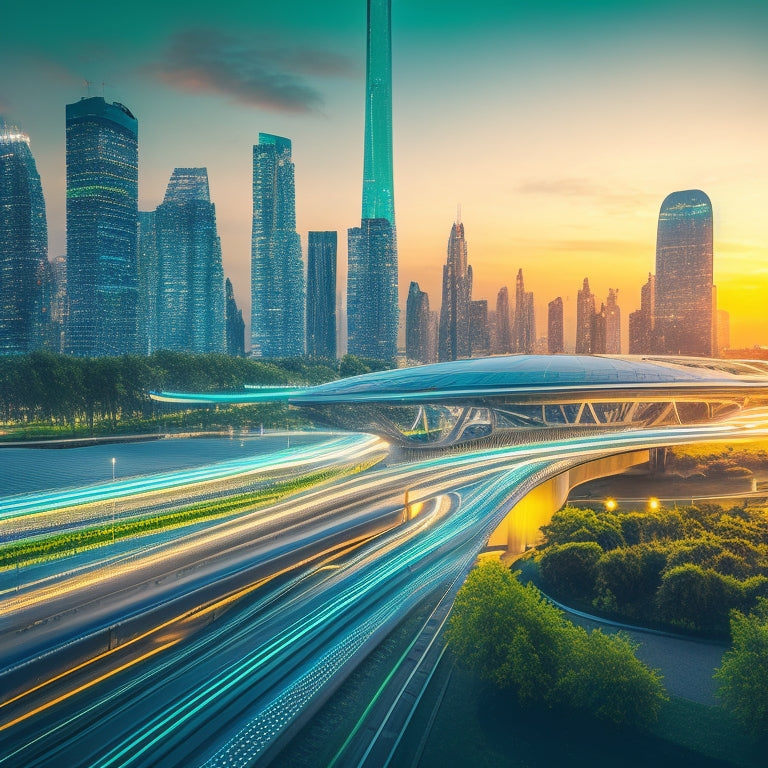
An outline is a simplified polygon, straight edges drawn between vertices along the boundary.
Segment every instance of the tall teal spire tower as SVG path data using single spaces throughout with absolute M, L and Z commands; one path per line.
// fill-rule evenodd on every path
M 385 219 L 395 227 L 393 179 L 392 130 L 391 22 L 391 0 L 368 0 L 366 84 L 366 104 L 362 219 Z
M 392 359 L 397 354 L 398 308 L 398 266 L 394 206 L 392 144 L 391 0 L 368 0 L 367 30 L 366 107 L 364 147 L 364 167 L 361 226 L 348 229 L 348 351 L 353 354 L 380 359 Z

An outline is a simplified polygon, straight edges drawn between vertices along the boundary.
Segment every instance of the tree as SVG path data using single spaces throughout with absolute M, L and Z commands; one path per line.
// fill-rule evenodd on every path
M 593 595 L 598 562 L 603 554 L 602 548 L 595 542 L 574 542 L 548 547 L 541 555 L 540 563 L 542 575 L 547 589 L 559 597 L 579 597 L 589 600 Z
M 464 666 L 477 673 L 481 679 L 491 682 L 497 687 L 514 691 L 520 702 L 552 702 L 564 654 L 562 613 L 544 601 L 540 593 L 533 586 L 523 586 L 499 561 L 488 561 L 471 572 L 456 599 L 446 638 Z
M 564 544 L 570 542 L 597 542 L 603 550 L 611 550 L 624 544 L 619 516 L 609 513 L 602 513 L 598 515 L 594 510 L 574 507 L 565 507 L 554 514 L 550 523 L 541 529 L 547 540 L 547 545 L 554 544 Z
M 634 656 L 635 646 L 624 636 L 609 636 L 597 631 L 590 634 L 566 620 L 563 613 L 545 601 L 540 592 L 531 585 L 523 586 L 499 561 L 487 561 L 471 573 L 457 596 L 446 637 L 462 665 L 477 673 L 481 678 L 514 693 L 521 703 L 534 702 L 572 707 L 616 723 L 645 724 L 655 719 L 664 694 L 659 674 L 647 668 Z
M 629 723 L 644 726 L 649 725 L 657 719 L 660 706 L 666 698 L 660 673 L 647 667 L 634 655 L 638 645 L 623 633 L 607 634 L 598 629 L 588 633 L 580 627 L 574 627 L 570 632 L 569 657 L 560 685 L 564 699 L 570 706 L 588 712 L 599 718 L 618 724 Z
M 721 667 L 714 673 L 719 685 L 717 693 L 727 707 L 733 711 L 746 725 L 754 735 L 768 734 L 768 600 L 760 598 L 754 611 L 747 615 L 735 610 L 731 615 L 730 624 L 733 647 L 723 655 Z
M 660 619 L 685 628 L 721 633 L 726 633 L 728 626 L 728 617 L 731 609 L 742 607 L 745 597 L 743 584 L 732 577 L 722 575 L 710 569 L 706 569 L 694 564 L 687 564 L 673 568 L 664 574 L 656 596 L 656 601 Z

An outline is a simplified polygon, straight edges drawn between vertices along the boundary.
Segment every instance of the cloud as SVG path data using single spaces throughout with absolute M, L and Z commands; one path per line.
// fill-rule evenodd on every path
M 636 191 L 623 191 L 602 185 L 585 178 L 565 177 L 565 178 L 546 180 L 537 179 L 524 182 L 517 187 L 517 191 L 522 194 L 568 198 L 582 198 L 613 213 L 625 213 L 652 210 L 655 215 L 662 200 L 658 195 Z
M 177 35 L 172 39 L 163 59 L 154 69 L 160 79 L 182 90 L 195 93 L 215 93 L 232 96 L 241 103 L 280 112 L 298 113 L 316 111 L 323 107 L 322 94 L 308 82 L 310 77 L 336 77 L 348 75 L 355 70 L 349 58 L 331 51 L 289 43 L 277 36 L 251 36 L 247 39 L 214 31 L 190 30 Z

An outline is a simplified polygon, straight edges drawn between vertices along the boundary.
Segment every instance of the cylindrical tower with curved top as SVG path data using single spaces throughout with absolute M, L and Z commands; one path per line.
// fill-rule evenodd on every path
M 656 256 L 655 299 L 653 352 L 659 354 L 666 354 L 710 357 L 713 353 L 713 222 L 711 201 L 702 190 L 686 190 L 672 193 L 663 201 L 659 215 Z

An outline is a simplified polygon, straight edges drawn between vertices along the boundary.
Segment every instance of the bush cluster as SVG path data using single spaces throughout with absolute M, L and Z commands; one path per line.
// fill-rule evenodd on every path
M 642 512 L 612 512 L 567 507 L 555 514 L 550 524 L 541 528 L 546 538 L 539 559 L 545 589 L 555 597 L 585 603 L 628 619 L 654 623 L 660 622 L 680 628 L 722 636 L 728 635 L 730 610 L 750 611 L 760 596 L 768 596 L 768 517 L 765 509 L 737 508 L 727 511 L 716 505 L 708 505 Z
M 447 632 L 447 638 L 460 663 L 500 689 L 510 690 L 522 704 L 533 703 L 574 709 L 617 724 L 647 725 L 655 720 L 665 696 L 660 675 L 635 657 L 635 644 L 624 634 L 606 634 L 596 629 L 590 633 L 566 620 L 562 612 L 544 600 L 540 592 L 531 585 L 524 586 L 499 561 L 489 561 L 474 570 L 458 594 Z

